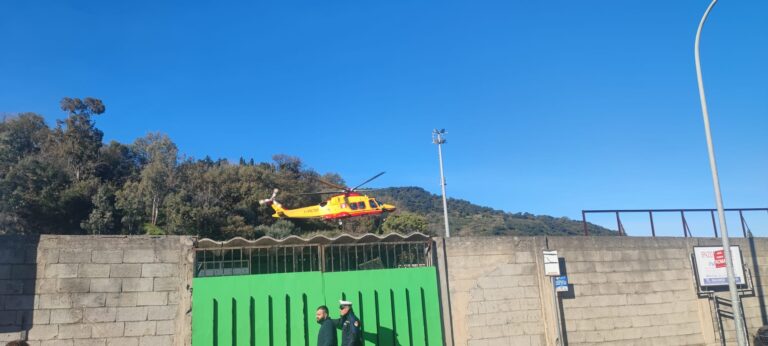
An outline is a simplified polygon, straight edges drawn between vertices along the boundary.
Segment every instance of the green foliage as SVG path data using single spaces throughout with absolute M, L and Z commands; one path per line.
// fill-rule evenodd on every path
M 368 233 L 380 233 L 380 226 L 382 218 L 379 216 L 362 216 L 353 218 L 343 219 L 339 228 L 342 233 L 357 235 Z
M 238 215 L 229 215 L 226 219 L 226 223 L 222 226 L 221 231 L 222 235 L 226 238 L 232 238 L 236 236 L 241 236 L 247 238 L 257 238 L 258 236 L 256 231 L 256 227 L 247 223 L 247 221 L 245 217 Z
M 151 133 L 145 137 L 137 140 L 133 145 L 133 149 L 137 154 L 140 161 L 145 163 L 140 171 L 139 188 L 140 193 L 137 197 L 143 199 L 143 205 L 148 208 L 149 220 L 152 225 L 157 225 L 160 214 L 160 208 L 163 203 L 166 196 L 170 193 L 175 181 L 178 156 L 178 151 L 176 145 L 165 135 L 155 133 Z
M 277 239 L 282 239 L 287 237 L 293 234 L 299 233 L 301 230 L 297 227 L 290 221 L 282 219 L 269 226 L 263 225 L 258 226 L 254 229 L 257 233 Z
M 100 99 L 88 98 L 82 99 L 65 97 L 61 101 L 60 106 L 62 110 L 68 112 L 68 118 L 57 121 L 57 126 L 50 137 L 49 149 L 59 159 L 64 161 L 75 181 L 86 179 L 92 172 L 102 144 L 103 133 L 95 127 L 92 117 L 105 112 L 105 107 Z
M 22 113 L 16 117 L 5 119 L 0 124 L 0 174 L 5 175 L 9 169 L 23 158 L 29 156 L 39 153 L 51 132 L 47 126 L 42 116 L 32 113 Z
M 121 189 L 116 192 L 115 207 L 121 211 L 122 215 L 120 219 L 122 226 L 123 233 L 130 234 L 139 234 L 146 219 L 146 208 L 141 197 L 141 193 L 139 187 L 139 183 L 134 181 L 127 181 Z
M 68 224 L 64 200 L 64 193 L 69 187 L 71 183 L 67 174 L 61 167 L 47 162 L 38 157 L 25 157 L 12 167 L 0 182 L 0 189 L 4 198 L 0 198 L 0 213 L 5 214 L 4 220 L 14 220 L 14 224 L 5 224 L 3 228 L 16 233 L 60 233 L 67 230 L 62 230 L 62 226 Z
M 164 230 L 157 226 L 150 223 L 147 223 L 142 226 L 143 230 L 146 235 L 165 235 L 166 233 Z
M 115 198 L 114 191 L 111 186 L 106 184 L 98 187 L 98 191 L 93 197 L 92 201 L 93 205 L 93 209 L 87 219 L 81 222 L 81 227 L 91 234 L 112 234 L 116 233 L 116 228 L 117 224 L 116 219 Z
M 389 216 L 382 225 L 382 229 L 385 234 L 390 233 L 394 233 L 407 234 L 415 232 L 419 232 L 427 234 L 429 232 L 427 219 L 423 216 L 411 213 L 400 213 Z
M 101 147 L 98 159 L 95 165 L 94 174 L 103 181 L 119 187 L 123 186 L 129 179 L 138 175 L 140 168 L 138 153 L 130 146 L 124 145 L 117 142 L 113 141 L 106 145 Z
M 92 98 L 63 98 L 61 108 L 67 115 L 52 130 L 40 115 L 25 113 L 2 119 L 0 130 L 0 233 L 27 234 L 51 233 L 70 234 L 188 234 L 217 239 L 237 237 L 255 238 L 267 235 L 278 239 L 292 235 L 386 233 L 393 232 L 443 234 L 441 199 L 419 188 L 393 188 L 376 191 L 379 201 L 395 204 L 399 214 L 384 216 L 370 216 L 345 219 L 341 224 L 319 220 L 275 220 L 269 206 L 260 206 L 258 201 L 269 196 L 275 187 L 281 190 L 279 201 L 288 209 L 321 203 L 321 196 L 301 194 L 328 189 L 317 182 L 317 177 L 344 186 L 344 180 L 336 173 L 319 174 L 305 166 L 299 157 L 275 154 L 271 162 L 256 162 L 242 158 L 235 164 L 223 159 L 179 159 L 178 147 L 164 134 L 152 133 L 127 145 L 116 142 L 102 143 L 103 133 L 95 126 L 94 117 L 105 112 L 106 108 L 100 100 Z M 581 224 L 572 220 L 527 214 L 510 214 L 450 198 L 449 205 L 452 231 L 457 235 L 550 234 L 581 234 Z M 613 234 L 597 226 L 589 225 L 592 234 Z

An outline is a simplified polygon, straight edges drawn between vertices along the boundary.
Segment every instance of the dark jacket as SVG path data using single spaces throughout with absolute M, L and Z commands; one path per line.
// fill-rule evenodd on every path
M 318 339 L 317 346 L 338 346 L 337 334 L 334 321 L 329 318 L 327 318 L 320 322 L 320 329 L 318 335 Z
M 347 315 L 333 321 L 337 329 L 341 329 L 342 333 L 342 339 L 341 346 L 358 346 L 362 345 L 360 325 L 360 322 L 354 314 L 351 310 Z

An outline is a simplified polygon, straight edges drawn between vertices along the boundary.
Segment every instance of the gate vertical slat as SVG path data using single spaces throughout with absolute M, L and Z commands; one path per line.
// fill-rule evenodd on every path
M 345 291 L 347 299 L 348 300 L 353 303 L 353 306 L 358 317 L 359 319 L 360 317 L 360 310 L 361 302 L 360 297 L 361 299 L 360 291 L 357 289 L 353 289 L 355 290 L 350 289 Z
M 391 291 L 394 293 L 395 317 L 395 329 L 394 331 L 397 338 L 398 345 L 411 345 L 410 341 L 411 337 L 409 327 L 409 323 L 408 314 L 411 312 L 407 310 L 406 292 L 404 287 L 397 287 Z
M 426 310 L 424 314 L 425 318 L 425 323 L 427 330 L 429 345 L 443 346 L 442 337 L 442 324 L 440 303 L 438 299 L 437 300 L 438 293 L 436 289 L 430 290 L 431 286 L 426 286 L 422 288 L 423 304 Z
M 193 330 L 198 332 L 197 339 L 203 341 L 203 342 L 212 344 L 213 340 L 213 297 L 201 297 L 195 301 L 194 309 Z
M 274 294 L 276 295 L 271 295 L 273 304 L 273 307 L 271 319 L 273 322 L 272 326 L 272 330 L 275 340 L 276 344 L 280 344 L 287 345 L 285 341 L 287 336 L 286 303 L 285 294 Z M 276 342 L 279 340 L 283 340 L 283 342 Z
M 413 345 L 425 345 L 425 334 L 424 325 L 422 320 L 424 315 L 421 301 L 420 286 L 411 286 L 407 289 L 408 299 L 408 306 L 410 307 L 411 325 Z
M 375 289 L 367 289 L 362 291 L 362 298 L 360 307 L 361 309 L 361 319 L 364 323 L 362 325 L 364 340 L 364 345 L 369 346 L 376 346 L 376 331 L 377 321 L 375 301 Z
M 295 291 L 290 293 L 290 320 L 289 322 L 290 332 L 292 336 L 290 346 L 305 346 L 304 327 L 305 327 L 304 312 L 304 305 L 302 293 Z M 307 320 L 308 324 L 311 321 Z
M 269 300 L 268 296 L 256 294 L 253 298 L 254 306 L 254 320 L 250 323 L 253 323 L 255 345 L 269 345 L 269 305 L 268 307 Z
M 391 299 L 389 289 L 381 289 L 377 290 L 379 313 L 379 324 L 378 337 L 380 345 L 394 345 L 394 325 Z
M 236 306 L 236 318 L 237 344 L 242 345 L 248 345 L 250 342 L 251 327 L 250 320 L 250 295 L 246 292 L 248 290 L 240 289 L 235 296 Z
M 214 332 L 217 333 L 217 338 L 219 345 L 233 345 L 232 330 L 232 309 L 231 296 L 228 295 L 216 300 L 218 301 L 218 311 L 217 322 L 218 330 Z

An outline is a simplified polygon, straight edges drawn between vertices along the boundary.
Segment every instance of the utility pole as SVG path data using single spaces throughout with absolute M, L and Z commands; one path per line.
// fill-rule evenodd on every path
M 432 134 L 433 136 L 433 143 L 437 144 L 438 148 L 439 160 L 440 172 L 442 195 L 444 216 L 445 230 L 445 237 L 448 238 L 450 237 L 450 233 L 449 226 L 447 205 L 446 186 L 446 181 L 444 175 L 443 165 L 442 150 L 442 144 L 446 143 L 444 136 L 446 133 L 445 129 L 438 130 L 434 129 Z
M 721 232 L 722 245 L 725 259 L 729 290 L 730 290 L 737 343 L 740 346 L 747 346 L 747 342 L 741 304 L 736 284 L 728 233 L 725 216 L 717 168 L 706 101 L 701 69 L 700 60 L 699 44 L 703 26 L 711 10 L 718 0 L 713 0 L 706 10 L 699 24 L 695 40 L 695 61 L 700 99 L 711 171 Z

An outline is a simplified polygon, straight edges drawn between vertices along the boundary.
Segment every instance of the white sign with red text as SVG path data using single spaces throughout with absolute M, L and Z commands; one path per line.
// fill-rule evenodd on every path
M 700 286 L 723 286 L 728 284 L 725 257 L 722 246 L 708 246 L 706 247 L 694 247 L 694 253 L 698 277 Z M 746 284 L 740 249 L 738 246 L 731 246 L 731 255 L 734 267 L 734 271 L 736 284 Z

